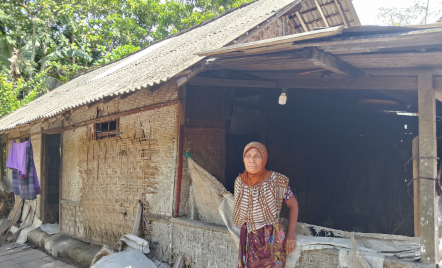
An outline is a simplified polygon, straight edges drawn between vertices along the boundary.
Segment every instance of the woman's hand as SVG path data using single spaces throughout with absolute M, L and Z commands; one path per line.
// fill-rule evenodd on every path
M 287 235 L 284 241 L 284 247 L 286 251 L 287 255 L 288 254 L 296 248 L 296 241 L 297 243 L 296 237 L 294 233 L 290 233 L 292 234 Z

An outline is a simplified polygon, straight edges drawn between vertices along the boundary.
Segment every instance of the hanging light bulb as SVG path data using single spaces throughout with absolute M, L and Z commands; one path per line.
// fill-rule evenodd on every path
M 279 103 L 281 105 L 285 105 L 287 101 L 287 88 L 282 88 L 282 92 L 279 98 L 278 104 Z

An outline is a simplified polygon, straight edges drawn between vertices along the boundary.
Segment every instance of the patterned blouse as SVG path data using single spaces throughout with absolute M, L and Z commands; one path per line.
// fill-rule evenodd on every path
M 287 201 L 294 196 L 288 185 L 289 179 L 285 176 L 276 172 L 270 172 L 270 176 L 263 183 L 253 186 L 251 186 L 244 184 L 239 176 L 235 181 L 234 196 L 234 202 L 233 221 L 236 226 L 240 227 L 246 222 L 248 232 L 260 229 L 265 226 L 274 224 L 278 222 L 283 200 Z

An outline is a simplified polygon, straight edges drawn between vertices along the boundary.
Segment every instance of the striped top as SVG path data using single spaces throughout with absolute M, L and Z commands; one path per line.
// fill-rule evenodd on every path
M 234 202 L 233 221 L 236 226 L 240 227 L 245 223 L 247 223 L 248 232 L 260 229 L 265 226 L 274 224 L 278 222 L 283 200 L 290 189 L 288 186 L 289 180 L 287 177 L 279 173 L 271 171 L 269 176 L 265 181 L 258 185 L 250 186 L 243 183 L 240 177 L 237 178 L 235 182 L 234 193 Z

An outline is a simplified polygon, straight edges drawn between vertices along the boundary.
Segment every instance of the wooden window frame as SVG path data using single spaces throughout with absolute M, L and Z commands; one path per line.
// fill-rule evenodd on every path
M 117 119 L 102 122 L 96 123 L 94 125 L 94 139 L 97 140 L 114 137 L 116 137 L 118 136 L 120 131 L 119 132 L 120 123 L 119 125 L 120 118 L 115 118 Z M 109 129 L 111 121 L 112 122 L 114 121 L 116 122 L 116 126 L 115 130 L 110 131 Z M 108 124 L 108 131 L 104 132 L 100 126 L 103 124 L 107 124 L 106 123 Z

